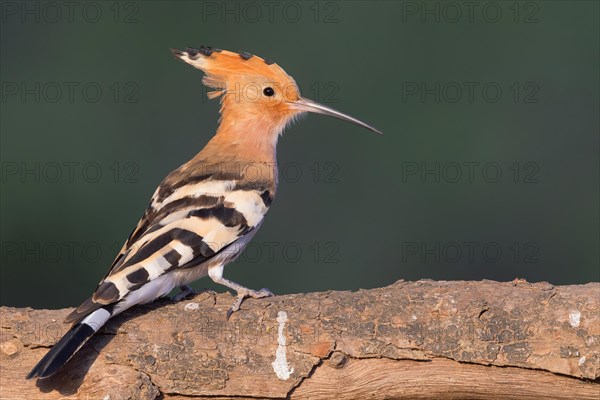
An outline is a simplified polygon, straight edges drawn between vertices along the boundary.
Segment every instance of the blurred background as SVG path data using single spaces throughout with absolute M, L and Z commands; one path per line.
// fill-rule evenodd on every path
M 280 183 L 278 195 L 260 232 L 238 261 L 226 268 L 225 277 L 253 288 L 269 287 L 276 294 L 381 287 L 399 280 L 512 280 L 516 278 L 560 284 L 575 284 L 599 280 L 599 27 L 597 2 L 496 2 L 330 1 L 262 2 L 182 1 L 80 2 L 2 1 L 1 6 L 1 305 L 49 308 L 75 306 L 89 296 L 137 222 L 162 178 L 197 153 L 216 131 L 219 103 L 207 100 L 201 73 L 173 58 L 168 49 L 205 45 L 236 51 L 245 51 L 274 60 L 296 79 L 304 95 L 371 123 L 386 134 L 382 137 L 337 120 L 311 114 L 286 131 L 279 144 Z M 194 288 L 216 287 L 206 278 L 196 283 Z

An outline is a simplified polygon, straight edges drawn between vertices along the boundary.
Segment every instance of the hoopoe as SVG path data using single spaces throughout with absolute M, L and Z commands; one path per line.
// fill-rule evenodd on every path
M 198 49 L 172 50 L 175 56 L 205 73 L 202 83 L 213 90 L 207 94 L 209 98 L 221 98 L 221 119 L 216 134 L 196 156 L 168 175 L 157 188 L 146 211 L 115 259 L 110 269 L 91 296 L 66 317 L 65 322 L 73 324 L 71 328 L 28 374 L 27 378 L 47 378 L 55 373 L 112 317 L 138 304 L 144 304 L 167 295 L 178 286 L 182 291 L 175 299 L 183 298 L 192 291 L 187 284 L 207 275 L 215 282 L 234 290 L 238 296 L 227 313 L 227 318 L 238 309 L 246 297 L 261 298 L 274 295 L 267 289 L 252 290 L 222 277 L 224 266 L 237 257 L 259 229 L 276 193 L 278 177 L 276 154 L 277 141 L 284 128 L 300 115 L 307 112 L 320 113 L 348 121 L 380 134 L 378 130 L 350 116 L 302 97 L 294 79 L 271 60 L 243 52 L 238 53 L 202 46 Z

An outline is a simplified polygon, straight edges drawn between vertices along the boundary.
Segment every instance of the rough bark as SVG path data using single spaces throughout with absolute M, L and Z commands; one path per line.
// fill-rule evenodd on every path
M 330 292 L 288 295 L 258 300 L 250 299 L 227 322 L 225 314 L 232 301 L 231 294 L 203 293 L 178 303 L 166 299 L 131 310 L 109 322 L 69 363 L 57 376 L 44 381 L 24 381 L 24 375 L 67 329 L 62 320 L 71 310 L 40 310 L 1 307 L 0 373 L 1 397 L 5 399 L 112 399 L 269 398 L 351 399 L 425 398 L 600 399 L 600 283 L 571 286 L 553 286 L 547 283 L 507 282 L 399 282 L 387 287 L 353 292 Z

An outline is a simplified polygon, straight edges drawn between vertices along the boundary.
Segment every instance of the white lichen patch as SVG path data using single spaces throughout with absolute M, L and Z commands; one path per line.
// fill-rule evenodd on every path
M 586 338 L 586 344 L 589 346 L 593 346 L 598 341 L 596 337 L 592 336 Z
M 278 330 L 278 346 L 276 352 L 276 357 L 272 365 L 275 373 L 279 379 L 284 380 L 289 379 L 290 375 L 293 373 L 294 369 L 289 366 L 286 355 L 287 351 L 286 340 L 284 333 L 285 324 L 287 321 L 287 313 L 283 311 L 279 311 L 276 319 L 279 325 Z
M 571 310 L 569 313 L 569 321 L 570 325 L 574 328 L 577 328 L 580 324 L 581 315 L 580 311 L 576 310 Z
M 184 310 L 187 311 L 195 311 L 199 309 L 199 303 L 192 302 L 185 305 Z
M 585 355 L 584 357 L 583 355 L 579 360 L 580 361 L 578 363 L 580 367 L 585 363 L 586 359 Z

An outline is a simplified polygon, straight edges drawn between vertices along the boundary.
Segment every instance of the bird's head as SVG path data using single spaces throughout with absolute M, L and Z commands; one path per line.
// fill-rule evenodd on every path
M 276 64 L 265 58 L 261 58 L 245 52 L 238 53 L 202 46 L 198 48 L 188 48 L 184 51 L 172 50 L 175 56 L 205 73 L 203 83 L 214 91 L 208 93 L 209 98 L 221 97 L 223 117 L 221 123 L 227 128 L 243 129 L 247 126 L 257 130 L 257 123 L 263 131 L 269 131 L 276 135 L 282 132 L 286 125 L 296 117 L 305 112 L 314 112 L 345 120 L 380 134 L 382 133 L 365 123 L 338 111 L 302 97 L 295 80 Z M 252 121 L 252 124 L 245 124 L 244 121 Z

